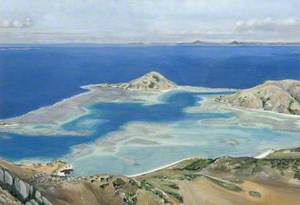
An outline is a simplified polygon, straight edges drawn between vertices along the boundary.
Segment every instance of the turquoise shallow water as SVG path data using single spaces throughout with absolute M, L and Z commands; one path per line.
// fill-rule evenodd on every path
M 85 137 L 59 136 L 55 137 L 37 136 L 24 136 L 7 133 L 0 133 L 0 155 L 11 160 L 21 160 L 29 158 L 48 159 L 63 158 L 73 164 L 77 175 L 89 175 L 104 172 L 119 174 L 133 174 L 149 170 L 191 156 L 216 157 L 221 155 L 244 156 L 253 156 L 267 149 L 300 146 L 300 137 L 298 133 L 274 131 L 268 128 L 248 128 L 237 126 L 204 125 L 201 120 L 214 119 L 227 119 L 234 117 L 234 113 L 215 113 L 211 112 L 197 113 L 186 113 L 183 109 L 201 103 L 202 98 L 206 96 L 224 94 L 222 93 L 168 92 L 161 96 L 159 103 L 148 105 L 141 103 L 101 103 L 87 106 L 89 113 L 64 125 L 63 129 L 75 131 L 89 131 L 90 135 Z M 102 152 L 92 141 L 99 139 L 106 139 L 110 133 L 119 131 L 119 135 L 127 134 L 125 128 L 128 124 L 137 122 L 143 124 L 146 128 L 148 124 L 167 124 L 168 128 L 162 128 L 162 135 L 154 139 L 143 136 L 143 132 L 137 128 L 133 134 L 135 138 L 149 140 L 154 143 L 116 143 L 117 149 L 109 152 Z M 75 157 L 70 154 L 75 144 L 81 153 L 85 153 Z M 87 147 L 78 147 L 78 146 L 89 142 Z M 152 130 L 159 133 L 160 130 Z
M 124 143 L 117 145 L 117 149 L 111 153 L 103 153 L 91 144 L 91 153 L 75 159 L 70 160 L 76 170 L 76 174 L 95 174 L 101 172 L 108 172 L 118 174 L 134 174 L 155 168 L 190 156 L 217 157 L 222 155 L 241 156 L 254 156 L 266 150 L 300 145 L 300 135 L 297 133 L 276 131 L 269 128 L 249 128 L 238 126 L 208 125 L 201 123 L 203 120 L 212 119 L 228 119 L 235 116 L 233 113 L 206 112 L 202 113 L 188 113 L 184 112 L 185 108 L 199 104 L 203 97 L 214 95 L 225 94 L 223 93 L 204 93 L 182 92 L 171 92 L 164 94 L 161 98 L 161 103 L 152 105 L 146 105 L 139 103 L 103 103 L 90 106 L 91 113 L 64 126 L 68 129 L 77 129 L 81 132 L 83 127 L 79 126 L 83 124 L 87 126 L 87 130 L 94 130 L 94 136 L 104 136 L 114 131 L 120 131 L 117 135 L 127 135 L 124 125 L 134 122 L 144 123 L 146 128 L 148 123 L 169 124 L 168 128 L 162 132 L 158 139 L 151 138 L 151 132 L 149 138 L 145 138 L 142 131 L 136 130 L 128 136 L 157 142 L 152 144 Z M 99 123 L 95 123 L 100 119 Z
M 195 93 L 182 92 L 173 94 L 167 93 L 161 100 L 161 104 L 147 106 L 140 103 L 103 103 L 92 105 L 87 107 L 91 112 L 87 115 L 83 116 L 64 125 L 63 128 L 67 130 L 82 131 L 86 131 L 91 132 L 89 136 L 82 137 L 74 136 L 24 136 L 17 134 L 6 133 L 0 132 L 0 156 L 10 160 L 21 160 L 27 158 L 46 158 L 53 159 L 61 157 L 70 152 L 72 146 L 93 141 L 98 138 L 103 137 L 108 133 L 112 131 L 118 130 L 120 126 L 132 121 L 157 122 L 173 122 L 192 117 L 192 116 L 181 111 L 186 107 L 194 105 L 199 99 L 197 98 Z M 203 114 L 203 118 L 217 117 L 212 115 Z M 225 118 L 224 114 L 215 114 Z
M 222 118 L 227 118 L 233 116 L 229 113 L 206 113 L 190 114 L 183 111 L 184 108 L 195 105 L 200 99 L 198 93 L 186 92 L 169 92 L 162 96 L 160 100 L 160 103 L 152 105 L 145 105 L 141 103 L 101 103 L 89 106 L 90 114 L 84 116 L 64 125 L 64 129 L 82 131 L 93 131 L 94 135 L 99 137 L 118 129 L 123 125 L 132 121 L 164 123 L 173 122 L 189 119 L 199 119 Z M 206 93 L 204 95 L 208 95 L 211 93 Z
M 107 154 L 91 154 L 73 161 L 72 162 L 77 174 L 95 174 L 100 172 L 104 173 L 127 174 L 129 175 L 144 172 L 185 158 L 194 156 L 209 157 L 213 158 L 226 155 L 235 156 L 255 156 L 266 150 L 292 147 L 300 145 L 300 137 L 298 133 L 280 132 L 265 128 L 244 128 L 237 126 L 231 126 L 225 127 L 202 125 L 192 121 L 181 121 L 172 126 L 169 133 L 172 137 L 170 144 L 164 143 L 157 145 L 130 145 L 121 146 L 117 153 Z M 133 163 L 127 163 L 128 159 Z

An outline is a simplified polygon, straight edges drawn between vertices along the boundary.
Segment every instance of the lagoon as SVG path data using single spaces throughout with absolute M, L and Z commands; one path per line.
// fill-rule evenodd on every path
M 186 112 L 190 108 L 200 107 L 204 99 L 227 93 L 210 92 L 199 92 L 187 91 L 170 91 L 159 95 L 158 102 L 147 103 L 147 100 L 93 103 L 84 105 L 88 112 L 61 125 L 64 130 L 85 133 L 85 136 L 59 135 L 52 136 L 16 134 L 4 132 L 0 133 L 0 157 L 17 162 L 24 161 L 45 161 L 59 159 L 65 160 L 74 166 L 76 175 L 89 175 L 105 172 L 130 175 L 149 170 L 190 156 L 217 157 L 221 155 L 244 156 L 254 156 L 269 149 L 300 146 L 300 137 L 299 132 L 275 129 L 266 121 L 256 125 L 246 125 L 242 123 L 223 123 L 235 119 L 239 122 L 239 116 L 233 111 L 206 110 L 199 112 Z M 38 46 L 34 45 L 28 50 L 0 50 L 0 56 L 2 79 L 0 86 L 1 93 L 0 110 L 1 118 L 13 117 L 56 102 L 83 91 L 78 87 L 86 84 L 108 82 L 122 82 L 130 80 L 154 68 L 178 84 L 209 87 L 238 88 L 245 88 L 269 79 L 300 78 L 300 47 L 294 46 L 139 46 L 106 46 L 84 47 Z M 36 127 L 47 126 L 43 124 L 36 124 Z M 283 119 L 275 117 L 279 121 Z

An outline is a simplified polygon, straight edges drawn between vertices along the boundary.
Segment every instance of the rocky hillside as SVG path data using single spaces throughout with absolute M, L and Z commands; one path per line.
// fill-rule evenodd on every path
M 254 109 L 259 109 L 281 113 L 297 115 L 300 115 L 300 81 L 292 80 L 284 80 L 280 81 L 267 81 L 264 83 L 255 87 L 248 89 L 242 90 L 230 96 L 221 96 L 216 99 L 218 101 L 233 106 L 238 107 L 242 107 Z
M 34 165 L 29 169 L 4 162 L 0 162 L 1 169 L 0 176 L 1 181 L 0 202 L 5 200 L 8 204 L 45 205 L 49 204 L 58 205 L 141 205 L 149 204 L 154 205 L 196 205 L 203 204 L 252 205 L 270 205 L 274 204 L 287 205 L 297 205 L 300 200 L 300 148 L 288 150 L 280 150 L 263 159 L 258 159 L 247 157 L 236 158 L 230 157 L 222 157 L 215 159 L 208 159 L 194 158 L 188 159 L 167 168 L 150 173 L 135 177 L 117 176 L 108 174 L 82 177 L 60 177 L 47 172 L 46 167 L 54 167 L 49 165 L 36 169 Z M 5 178 L 1 178 L 3 170 Z M 45 200 L 40 203 L 40 199 Z
M 7 205 L 10 204 L 15 204 L 36 205 L 52 205 L 52 203 L 46 198 L 33 186 L 27 182 L 19 176 L 18 176 L 12 171 L 6 168 L 2 165 L 1 167 L 0 165 L 0 189 L 1 187 L 0 194 L 1 192 L 0 199 L 0 203 Z M 13 166 L 8 166 L 11 167 Z
M 7 191 L 2 189 L 1 187 L 0 189 L 0 205 L 21 205 L 22 203 L 13 196 Z
M 142 76 L 127 83 L 113 84 L 102 84 L 102 87 L 106 87 L 109 88 L 111 87 L 124 89 L 129 90 L 165 90 L 169 89 L 176 88 L 176 84 L 173 82 L 165 78 L 164 76 L 157 72 L 150 72 Z

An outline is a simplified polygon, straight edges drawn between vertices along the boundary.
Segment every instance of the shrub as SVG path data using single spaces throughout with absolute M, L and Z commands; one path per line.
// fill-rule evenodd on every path
M 199 159 L 184 167 L 184 169 L 188 170 L 192 170 L 192 171 L 196 170 L 200 170 L 206 167 L 211 163 L 212 163 L 212 160 L 210 159 Z
M 119 178 L 118 178 L 113 181 L 113 185 L 115 188 L 119 188 L 123 187 L 126 183 L 123 179 Z
M 297 170 L 294 175 L 294 178 L 298 179 L 299 181 L 300 179 L 300 171 L 298 170 Z

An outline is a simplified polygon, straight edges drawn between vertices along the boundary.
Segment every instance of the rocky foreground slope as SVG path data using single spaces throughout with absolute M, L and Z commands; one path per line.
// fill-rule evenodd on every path
M 112 84 L 102 84 L 103 87 L 108 87 L 119 88 L 127 90 L 166 90 L 170 89 L 175 88 L 177 87 L 175 83 L 165 78 L 164 76 L 157 72 L 152 71 L 138 78 L 126 83 Z
M 242 90 L 232 95 L 228 96 L 221 96 L 216 99 L 218 101 L 233 106 L 237 107 L 241 107 L 255 109 L 259 109 L 281 113 L 297 115 L 300 115 L 300 81 L 292 80 L 282 80 L 280 81 L 267 81 L 264 83 L 255 87 L 248 89 Z
M 212 159 L 191 158 L 164 169 L 136 177 L 116 176 L 108 174 L 82 177 L 58 177 L 46 171 L 43 165 L 37 168 L 33 167 L 16 166 L 0 160 L 1 170 L 5 170 L 12 178 L 10 187 L 6 185 L 5 179 L 1 181 L 0 198 L 0 204 L 11 204 L 46 205 L 50 204 L 57 205 L 144 205 L 178 205 L 183 204 L 188 205 L 211 204 L 234 205 L 297 205 L 300 200 L 300 149 L 278 150 L 263 159 L 244 157 L 237 158 L 229 157 L 224 157 Z M 25 185 L 20 185 L 20 180 Z M 40 202 L 39 199 L 45 200 Z

